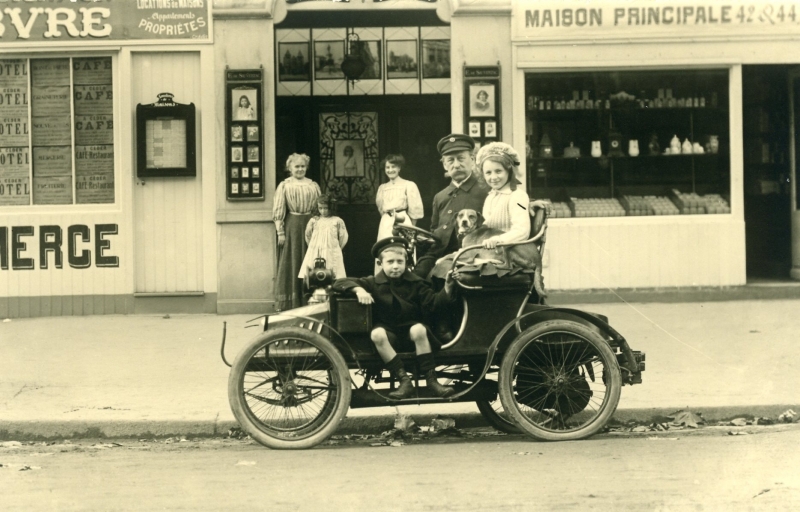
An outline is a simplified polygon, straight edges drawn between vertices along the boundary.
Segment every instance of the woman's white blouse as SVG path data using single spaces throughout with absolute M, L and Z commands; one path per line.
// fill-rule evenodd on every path
M 501 243 L 520 242 L 530 238 L 530 217 L 528 212 L 529 196 L 519 187 L 513 191 L 509 188 L 505 188 L 499 191 L 491 190 L 486 198 L 482 212 L 485 219 L 484 225 L 505 232 L 492 238 Z
M 376 196 L 376 204 L 379 210 L 382 215 L 391 210 L 407 210 L 408 216 L 412 219 L 421 219 L 424 215 L 424 206 L 417 186 L 414 182 L 397 177 L 394 183 L 390 182 L 382 184 L 378 189 Z

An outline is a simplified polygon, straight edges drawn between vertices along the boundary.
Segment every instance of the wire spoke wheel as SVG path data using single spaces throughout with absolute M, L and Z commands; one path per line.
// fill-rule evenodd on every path
M 603 428 L 615 411 L 620 397 L 621 377 L 616 357 L 606 341 L 596 332 L 576 322 L 557 320 L 538 324 L 524 331 L 509 346 L 503 358 L 500 370 L 500 397 L 503 405 L 519 427 L 535 438 L 545 440 L 571 440 L 589 437 Z
M 341 354 L 331 342 L 319 334 L 298 327 L 291 327 L 263 333 L 238 355 L 230 372 L 228 392 L 233 413 L 244 429 L 257 441 L 271 448 L 308 448 L 320 443 L 333 433 L 349 407 L 351 393 L 349 372 Z

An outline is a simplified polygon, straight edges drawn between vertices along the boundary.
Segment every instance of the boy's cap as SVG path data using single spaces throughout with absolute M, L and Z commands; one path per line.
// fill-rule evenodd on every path
M 378 258 L 383 250 L 389 247 L 402 247 L 404 250 L 408 248 L 408 242 L 404 237 L 394 236 L 381 239 L 374 244 L 371 251 L 374 258 Z
M 473 151 L 475 147 L 475 141 L 470 137 L 466 135 L 453 133 L 442 138 L 437 145 L 437 149 L 440 155 L 443 156 L 447 153 L 465 151 L 463 150 Z

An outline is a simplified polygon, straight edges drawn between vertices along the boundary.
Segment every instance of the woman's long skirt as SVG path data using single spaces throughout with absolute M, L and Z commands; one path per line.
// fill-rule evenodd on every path
M 307 248 L 305 237 L 305 229 L 312 216 L 311 214 L 297 214 L 287 213 L 284 226 L 286 239 L 283 247 L 279 249 L 279 258 L 275 289 L 276 311 L 284 311 L 302 306 L 303 300 L 303 282 L 298 277 Z

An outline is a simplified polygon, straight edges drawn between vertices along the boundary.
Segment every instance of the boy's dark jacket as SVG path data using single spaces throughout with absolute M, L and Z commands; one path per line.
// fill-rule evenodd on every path
M 333 285 L 333 290 L 337 292 L 348 292 L 357 287 L 361 287 L 373 296 L 373 324 L 394 327 L 410 326 L 416 323 L 426 323 L 430 314 L 436 312 L 449 305 L 451 301 L 444 289 L 437 293 L 433 291 L 427 282 L 418 276 L 406 270 L 400 278 L 390 280 L 382 270 L 375 276 L 370 276 L 363 278 L 344 278 L 336 280 Z

